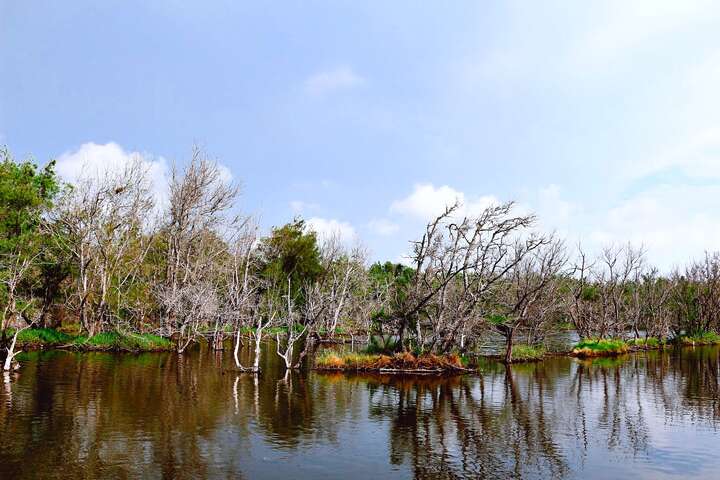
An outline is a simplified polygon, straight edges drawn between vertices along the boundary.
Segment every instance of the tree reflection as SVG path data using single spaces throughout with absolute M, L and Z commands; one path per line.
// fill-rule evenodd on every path
M 231 356 L 205 351 L 176 354 L 117 355 L 100 353 L 38 352 L 30 354 L 20 372 L 7 374 L 0 389 L 0 421 L 4 439 L 0 447 L 0 478 L 145 477 L 161 478 L 252 477 L 272 469 L 294 477 L 298 469 L 332 464 L 349 470 L 323 472 L 361 479 L 363 460 L 363 452 L 375 451 L 388 463 L 386 473 L 419 478 L 561 478 L 578 475 L 593 465 L 634 465 L 635 458 L 661 462 L 652 433 L 666 425 L 717 428 L 720 423 L 720 349 L 696 348 L 590 361 L 556 358 L 537 364 L 505 366 L 490 363 L 479 374 L 447 378 L 368 376 L 285 371 L 273 355 L 264 355 L 261 375 L 241 374 L 232 368 Z

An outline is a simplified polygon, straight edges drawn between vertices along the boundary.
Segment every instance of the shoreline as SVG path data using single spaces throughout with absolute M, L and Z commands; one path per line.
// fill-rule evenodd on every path
M 310 369 L 318 372 L 371 373 L 387 375 L 415 375 L 436 376 L 459 375 L 476 372 L 479 362 L 488 361 L 504 363 L 504 354 L 477 355 L 467 358 L 455 354 L 443 355 L 426 354 L 417 357 L 410 353 L 399 353 L 390 355 L 355 352 L 340 353 L 333 350 L 325 350 L 316 357 Z M 24 352 L 57 350 L 82 352 L 143 353 L 173 352 L 176 348 L 174 341 L 157 335 L 113 332 L 104 332 L 89 338 L 81 335 L 75 335 L 47 328 L 25 330 L 18 336 L 18 348 Z M 572 349 L 563 351 L 544 351 L 541 356 L 515 359 L 510 364 L 539 363 L 550 357 L 572 357 L 580 359 L 612 358 L 635 353 L 689 347 L 718 345 L 717 336 L 707 336 L 685 337 L 663 342 L 652 338 L 626 341 L 616 340 L 587 340 L 579 342 Z M 343 343 L 344 337 L 320 339 L 321 344 Z

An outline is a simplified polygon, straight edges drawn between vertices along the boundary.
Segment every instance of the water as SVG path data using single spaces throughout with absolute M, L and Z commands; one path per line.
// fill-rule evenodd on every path
M 720 349 L 698 348 L 589 362 L 557 357 L 540 364 L 515 366 L 508 370 L 497 364 L 485 364 L 481 374 L 450 378 L 398 378 L 305 372 L 285 376 L 276 357 L 267 354 L 262 376 L 240 375 L 231 370 L 230 351 L 220 354 L 197 350 L 181 356 L 174 354 L 129 355 L 100 353 L 40 352 L 25 355 L 23 370 L 0 381 L 0 478 L 276 478 L 280 479 L 453 478 L 718 478 L 720 427 L 719 369 Z

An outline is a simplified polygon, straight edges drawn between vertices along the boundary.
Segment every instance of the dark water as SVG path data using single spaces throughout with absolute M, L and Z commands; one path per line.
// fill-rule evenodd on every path
M 284 376 L 277 360 L 268 354 L 262 376 L 238 375 L 230 369 L 230 356 L 198 351 L 180 356 L 173 354 L 116 355 L 96 353 L 44 352 L 25 355 L 23 370 L 0 381 L 0 478 L 332 478 L 638 478 L 718 478 L 720 474 L 719 350 L 713 347 L 675 352 L 640 354 L 621 359 L 585 362 L 559 357 L 540 364 L 512 367 L 488 364 L 480 375 L 441 379 L 356 377 L 308 372 Z

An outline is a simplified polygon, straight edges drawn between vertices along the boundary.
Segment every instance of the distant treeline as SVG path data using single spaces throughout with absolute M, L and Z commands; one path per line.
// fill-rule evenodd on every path
M 225 337 L 251 336 L 257 346 L 272 331 L 278 338 L 278 352 L 289 368 L 300 366 L 312 342 L 300 340 L 344 336 L 384 336 L 393 349 L 436 354 L 470 351 L 492 331 L 506 339 L 506 361 L 511 361 L 514 344 L 541 345 L 549 334 L 572 326 L 584 338 L 646 337 L 661 340 L 718 332 L 720 325 L 720 256 L 712 253 L 666 276 L 647 263 L 643 250 L 629 245 L 608 247 L 592 259 L 581 248 L 569 249 L 559 237 L 535 230 L 535 216 L 516 213 L 512 202 L 489 207 L 477 216 L 464 216 L 460 204 L 450 205 L 419 234 L 406 265 L 388 262 L 368 265 L 363 248 L 346 246 L 338 237 L 320 240 L 300 217 L 262 237 L 252 216 L 237 215 L 238 186 L 226 181 L 218 165 L 197 149 L 184 167 L 173 166 L 168 179 L 167 198 L 159 202 L 153 192 L 146 164 L 139 158 L 117 171 L 88 175 L 69 186 L 55 175 L 53 162 L 42 168 L 29 161 L 17 162 L 7 150 L 0 153 L 0 316 L 4 347 L 12 351 L 6 332 L 34 326 L 74 329 L 90 337 L 105 332 L 153 333 L 173 340 L 180 353 L 202 336 L 219 349 Z M 294 352 L 295 345 L 303 345 L 302 352 Z M 247 369 L 259 369 L 257 360 Z

